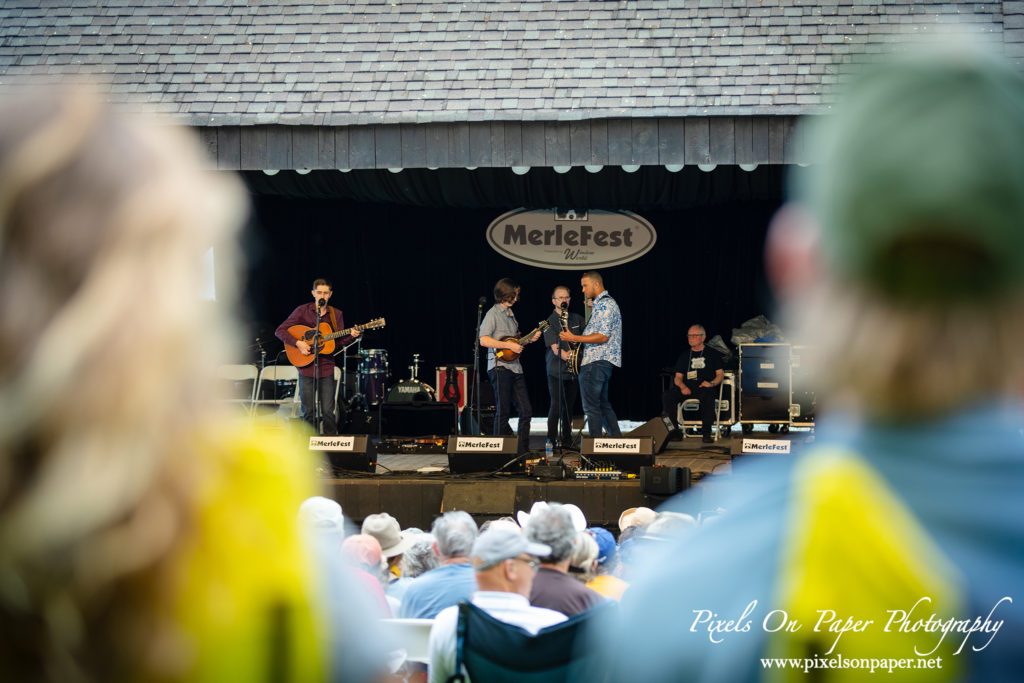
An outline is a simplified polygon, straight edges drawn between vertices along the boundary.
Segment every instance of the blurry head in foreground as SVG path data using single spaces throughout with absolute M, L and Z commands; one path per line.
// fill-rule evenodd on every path
M 242 217 L 243 193 L 231 176 L 205 172 L 199 145 L 181 130 L 117 112 L 84 86 L 0 96 L 0 354 L 0 638 L 1 668 L 22 681 L 45 677 L 66 680 L 131 678 L 147 667 L 171 678 L 189 658 L 157 623 L 154 604 L 171 594 L 163 564 L 195 522 L 189 509 L 200 459 L 193 446 L 199 427 L 217 413 L 210 379 L 226 344 L 222 325 L 201 302 L 203 254 L 215 245 L 230 263 L 232 237 Z
M 1024 89 L 1020 74 L 977 49 L 950 42 L 937 49 L 900 57 L 858 76 L 833 114 L 820 120 L 811 138 L 822 155 L 821 163 L 795 177 L 792 187 L 796 202 L 781 211 L 772 225 L 767 251 L 769 274 L 801 341 L 817 349 L 814 368 L 819 398 L 876 417 L 926 417 L 946 413 L 956 406 L 1019 393 L 1024 375 L 1024 355 L 1019 352 L 1024 326 Z

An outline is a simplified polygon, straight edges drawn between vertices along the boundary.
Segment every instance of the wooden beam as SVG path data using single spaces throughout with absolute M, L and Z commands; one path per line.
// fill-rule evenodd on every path
M 583 121 L 502 121 L 324 127 L 300 127 L 276 125 L 207 127 L 198 129 L 201 143 L 216 160 L 217 168 L 237 170 L 280 169 L 475 167 L 619 165 L 704 164 L 781 164 L 806 163 L 812 155 L 797 116 L 705 117 L 681 118 L 624 118 Z

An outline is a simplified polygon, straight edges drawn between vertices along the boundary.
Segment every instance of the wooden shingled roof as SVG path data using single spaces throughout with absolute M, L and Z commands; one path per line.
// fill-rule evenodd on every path
M 111 84 L 115 98 L 146 103 L 205 131 L 209 144 L 266 135 L 265 146 L 289 148 L 281 160 L 230 158 L 222 165 L 253 168 L 279 162 L 380 167 L 377 134 L 402 148 L 403 131 L 417 131 L 404 147 L 424 145 L 426 153 L 410 152 L 422 165 L 459 156 L 458 162 L 497 165 L 525 164 L 522 143 L 506 144 L 508 138 L 563 138 L 571 148 L 573 131 L 592 140 L 594 122 L 604 122 L 595 153 L 593 141 L 540 163 L 612 162 L 600 137 L 627 134 L 632 143 L 621 159 L 651 162 L 631 152 L 637 141 L 649 147 L 664 150 L 687 137 L 684 121 L 701 124 L 697 152 L 684 161 L 714 161 L 711 127 L 726 125 L 737 148 L 737 125 L 775 131 L 776 161 L 783 162 L 794 117 L 828 111 L 832 89 L 852 55 L 875 52 L 895 35 L 915 37 L 955 23 L 987 36 L 1013 60 L 1024 60 L 1024 2 L 936 2 L 917 0 L 539 0 L 444 3 L 416 0 L 104 0 L 4 0 L 0 5 L 0 88 L 22 75 L 45 81 L 85 72 Z M 350 148 L 372 132 L 372 160 L 353 163 Z M 404 165 L 401 151 L 385 164 Z M 720 160 L 741 160 L 735 148 Z M 482 153 L 484 130 L 491 153 Z M 469 151 L 460 157 L 461 138 Z

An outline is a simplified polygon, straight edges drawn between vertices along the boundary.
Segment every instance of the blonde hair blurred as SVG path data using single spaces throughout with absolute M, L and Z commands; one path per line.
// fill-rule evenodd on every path
M 574 577 L 585 583 L 593 579 L 596 573 L 599 548 L 592 534 L 586 530 L 577 532 L 573 542 L 574 547 L 570 562 L 570 567 Z
M 1019 397 L 1024 389 L 1024 354 L 1019 353 L 1024 333 L 1024 297 L 1018 294 L 985 302 L 952 303 L 946 307 L 905 305 L 885 298 L 867 287 L 826 274 L 817 285 L 787 303 L 782 313 L 800 341 L 808 345 L 801 354 L 803 367 L 813 379 L 819 400 L 831 409 L 839 408 L 875 418 L 890 419 L 935 417 L 973 403 Z
M 153 636 L 142 595 L 159 595 L 158 565 L 189 522 L 186 503 L 198 464 L 189 446 L 201 424 L 218 418 L 210 380 L 228 340 L 224 326 L 200 300 L 203 253 L 216 245 L 218 265 L 231 267 L 231 239 L 243 214 L 243 195 L 238 182 L 226 174 L 204 172 L 200 146 L 182 130 L 115 111 L 88 87 L 77 85 L 7 96 L 0 103 L 0 381 L 0 608 L 5 614 L 0 630 L 21 631 L 20 647 L 39 651 L 18 653 L 10 633 L 0 634 L 0 661 L 19 656 L 46 669 L 37 676 L 67 680 L 87 678 L 82 669 L 130 677 L 131 665 L 117 658 L 133 649 L 113 640 L 142 641 Z

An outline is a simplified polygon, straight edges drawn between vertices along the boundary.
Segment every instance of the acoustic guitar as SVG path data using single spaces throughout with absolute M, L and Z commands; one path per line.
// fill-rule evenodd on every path
M 580 367 L 582 344 L 567 342 L 569 346 L 568 352 L 569 356 L 566 360 L 570 375 L 578 376 Z M 570 331 L 568 327 L 568 311 L 562 311 L 559 315 L 560 328 L 564 331 Z
M 541 321 L 536 328 L 521 338 L 518 338 L 514 335 L 504 337 L 499 341 L 513 341 L 521 346 L 527 344 L 536 332 L 543 332 L 549 326 L 547 321 Z M 513 362 L 519 358 L 521 354 L 513 352 L 509 349 L 501 349 L 496 351 L 495 355 L 498 360 L 508 363 Z
M 319 327 L 320 336 L 316 339 L 320 355 L 329 355 L 335 352 L 335 339 L 349 335 L 354 331 L 359 331 L 384 327 L 386 323 L 384 318 L 379 318 L 362 325 L 358 325 L 334 332 L 327 322 L 320 322 Z M 314 354 L 304 355 L 297 347 L 285 344 L 285 349 L 289 362 L 297 367 L 305 367 L 313 362 Z M 302 325 L 294 325 L 288 328 L 288 332 L 297 340 L 302 340 L 312 345 L 317 329 Z

